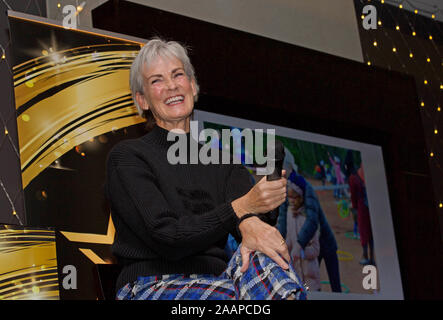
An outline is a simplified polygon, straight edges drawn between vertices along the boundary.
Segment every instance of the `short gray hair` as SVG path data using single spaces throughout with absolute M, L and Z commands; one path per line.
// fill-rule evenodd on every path
M 166 41 L 157 37 L 155 37 L 148 41 L 148 43 L 142 47 L 132 64 L 130 72 L 130 88 L 132 93 L 132 97 L 138 112 L 140 116 L 147 118 L 147 116 L 144 111 L 139 105 L 136 99 L 136 93 L 138 92 L 144 95 L 143 86 L 143 65 L 149 66 L 157 57 L 178 58 L 183 64 L 185 74 L 190 80 L 194 79 L 197 93 L 193 101 L 197 101 L 199 90 L 195 74 L 194 68 L 192 65 L 188 56 L 188 49 L 181 44 L 175 41 Z

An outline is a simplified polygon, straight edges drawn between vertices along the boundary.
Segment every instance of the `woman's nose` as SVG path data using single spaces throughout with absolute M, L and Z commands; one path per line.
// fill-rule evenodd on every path
M 176 89 L 177 87 L 177 85 L 173 78 L 169 78 L 167 79 L 166 80 L 166 85 L 167 89 L 172 90 Z

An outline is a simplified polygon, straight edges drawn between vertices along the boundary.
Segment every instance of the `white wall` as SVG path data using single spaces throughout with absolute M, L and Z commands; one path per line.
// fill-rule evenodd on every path
M 363 61 L 362 53 L 358 31 L 356 14 L 354 8 L 353 0 L 217 0 L 128 0 L 133 2 L 194 18 L 243 31 L 320 51 L 358 61 Z M 97 6 L 107 1 L 105 0 L 47 0 L 49 18 L 58 20 L 62 19 L 61 8 L 57 8 L 57 3 L 61 3 L 61 6 L 68 4 L 76 5 L 86 1 L 86 7 L 80 14 L 80 26 L 92 27 L 90 11 Z

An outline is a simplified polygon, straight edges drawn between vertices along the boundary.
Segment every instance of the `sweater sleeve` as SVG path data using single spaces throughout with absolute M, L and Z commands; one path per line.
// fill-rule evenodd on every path
M 225 201 L 230 203 L 234 200 L 239 198 L 248 193 L 253 186 L 253 179 L 251 175 L 247 169 L 242 165 L 238 164 L 236 165 L 232 165 L 228 177 L 226 187 L 226 196 Z M 238 244 L 242 241 L 242 237 L 240 232 L 238 230 L 237 226 L 238 218 L 228 231 L 233 235 Z
M 117 151 L 110 154 L 108 161 L 108 170 L 107 193 L 113 210 L 118 210 L 117 214 L 127 221 L 133 219 L 127 215 L 137 215 L 142 224 L 131 223 L 134 232 L 148 245 L 160 255 L 171 260 L 177 260 L 202 251 L 207 248 L 209 243 L 217 242 L 225 236 L 227 231 L 232 233 L 238 219 L 229 200 L 213 209 L 196 216 L 192 215 L 181 214 L 172 209 L 157 186 L 155 176 L 146 163 L 139 159 L 130 152 L 121 151 L 119 155 Z M 228 200 L 243 192 L 242 183 L 244 176 L 240 168 L 231 172 L 227 180 Z M 116 153 L 118 158 L 124 154 L 125 158 L 124 163 L 115 159 Z M 126 208 L 134 208 L 134 213 Z

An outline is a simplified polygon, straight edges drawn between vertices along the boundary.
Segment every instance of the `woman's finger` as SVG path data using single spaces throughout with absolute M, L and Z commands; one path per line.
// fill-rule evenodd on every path
M 270 191 L 277 190 L 284 188 L 286 188 L 286 185 L 287 181 L 285 178 L 281 178 L 281 179 L 270 181 L 266 181 L 266 186 L 265 184 L 266 189 Z
M 288 265 L 283 259 L 276 251 L 269 248 L 264 248 L 262 252 L 277 263 L 280 267 L 286 270 L 290 267 Z
M 242 265 L 240 271 L 243 273 L 248 270 L 249 264 L 250 250 L 246 249 L 247 248 L 242 247 L 240 251 L 242 259 Z
M 286 199 L 286 196 L 278 195 L 271 198 L 268 198 L 266 206 L 267 210 L 267 211 L 272 210 L 276 208 L 282 204 Z
M 285 189 L 278 189 L 268 193 L 266 197 L 267 199 L 271 200 L 279 199 L 287 196 L 286 191 Z
M 277 232 L 267 239 L 269 239 L 269 244 L 270 244 L 275 248 L 274 250 L 280 255 L 288 262 L 290 261 L 290 257 L 287 246 L 286 241 L 276 229 L 275 231 Z
M 276 251 L 288 262 L 290 262 L 290 257 L 287 245 L 286 246 L 286 242 L 284 243 L 282 243 Z

